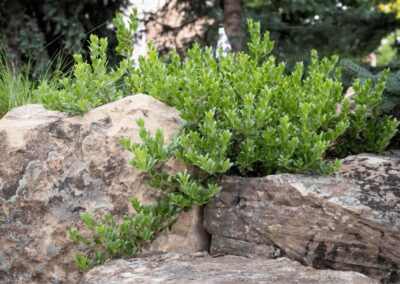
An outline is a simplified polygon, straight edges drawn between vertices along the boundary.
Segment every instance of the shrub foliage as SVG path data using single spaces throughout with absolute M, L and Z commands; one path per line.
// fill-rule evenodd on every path
M 274 56 L 268 56 L 273 44 L 269 39 L 268 33 L 261 37 L 259 24 L 249 21 L 250 42 L 248 44 L 249 54 L 242 52 L 215 59 L 211 48 L 202 49 L 197 45 L 190 49 L 186 60 L 181 61 L 175 51 L 170 54 L 171 62 L 167 63 L 162 62 L 154 49 L 149 52 L 148 57 L 140 59 L 140 65 L 133 75 L 127 79 L 127 83 L 132 86 L 133 92 L 146 93 L 176 107 L 187 122 L 179 141 L 180 149 L 177 156 L 185 162 L 222 173 L 230 169 L 245 175 L 262 175 L 280 172 L 296 172 L 315 171 L 323 173 L 330 173 L 339 167 L 339 161 L 327 161 L 325 157 L 330 151 L 341 156 L 366 151 L 382 151 L 388 144 L 395 132 L 397 121 L 389 117 L 381 119 L 378 113 L 381 103 L 381 96 L 386 76 L 383 76 L 375 87 L 368 81 L 363 85 L 358 80 L 354 86 L 358 95 L 355 100 L 356 106 L 355 111 L 350 111 L 348 100 L 343 98 L 340 69 L 335 67 L 338 57 L 318 59 L 315 50 L 311 54 L 311 64 L 306 73 L 302 63 L 298 63 L 290 74 L 284 74 L 284 63 L 276 64 Z
M 114 68 L 110 67 L 107 55 L 108 42 L 107 38 L 100 38 L 94 34 L 90 35 L 89 45 L 90 61 L 86 61 L 80 53 L 73 56 L 75 63 L 71 72 L 67 74 L 60 80 L 58 84 L 54 84 L 54 79 L 42 80 L 38 88 L 33 91 L 33 96 L 45 106 L 50 109 L 58 110 L 69 113 L 71 115 L 82 115 L 92 108 L 117 100 L 123 96 L 123 76 L 127 73 L 128 67 L 133 65 L 130 59 L 133 53 L 133 48 L 130 43 L 139 24 L 136 9 L 129 18 L 127 27 L 124 25 L 122 14 L 117 13 L 113 21 L 117 31 L 116 35 L 119 42 L 116 48 L 116 52 L 119 56 L 123 56 L 126 59 L 121 60 L 118 66 Z
M 157 204 L 143 205 L 135 197 L 131 204 L 138 214 L 125 217 L 119 222 L 107 212 L 100 220 L 87 213 L 82 213 L 82 219 L 91 233 L 87 235 L 74 229 L 69 232 L 70 238 L 84 246 L 87 254 L 78 256 L 77 263 L 80 270 L 87 270 L 109 258 L 130 256 L 140 251 L 143 245 L 154 239 L 158 232 L 172 225 L 181 211 L 189 209 L 194 205 L 204 205 L 207 199 L 220 191 L 216 183 L 219 174 L 263 175 L 281 172 L 308 172 L 331 173 L 341 166 L 338 160 L 327 159 L 327 155 L 343 155 L 365 151 L 382 151 L 395 133 L 398 123 L 394 118 L 378 116 L 386 75 L 382 76 L 375 87 L 369 82 L 355 81 L 354 88 L 357 93 L 352 109 L 349 100 L 344 98 L 340 70 L 336 67 L 337 57 L 319 59 L 315 51 L 311 51 L 311 64 L 306 72 L 302 63 L 298 63 L 290 74 L 284 73 L 285 63 L 276 64 L 274 56 L 268 56 L 273 46 L 267 33 L 261 36 L 259 23 L 248 21 L 250 40 L 248 44 L 249 53 L 229 54 L 216 60 L 212 48 L 202 49 L 197 45 L 190 49 L 186 60 L 181 60 L 176 52 L 170 53 L 168 62 L 161 60 L 153 47 L 146 57 L 141 57 L 137 68 L 128 60 L 115 70 L 106 69 L 105 51 L 106 41 L 91 37 L 92 65 L 83 63 L 79 58 L 75 71 L 87 70 L 88 74 L 76 76 L 75 83 L 63 84 L 61 91 L 72 106 L 65 109 L 73 113 L 81 113 L 94 106 L 117 98 L 121 95 L 114 87 L 110 87 L 112 96 L 104 100 L 100 86 L 104 86 L 101 80 L 89 85 L 78 83 L 88 77 L 94 80 L 102 78 L 112 86 L 124 75 L 124 92 L 146 93 L 177 108 L 187 123 L 168 145 L 164 145 L 163 133 L 158 129 L 153 137 L 145 128 L 143 119 L 137 121 L 143 143 L 134 143 L 126 139 L 120 141 L 133 155 L 131 165 L 147 174 L 149 186 L 162 192 Z M 186 171 L 171 175 L 166 172 L 165 163 L 171 158 L 180 160 L 193 166 L 191 174 Z M 131 51 L 128 39 L 130 32 L 120 23 L 117 36 L 120 40 L 119 53 L 129 57 Z M 97 90 L 92 97 L 87 96 L 90 90 Z M 101 71 L 96 71 L 98 64 Z
M 132 166 L 144 172 L 149 180 L 148 185 L 152 188 L 161 190 L 163 194 L 156 203 L 149 205 L 142 204 L 136 197 L 131 200 L 132 206 L 136 212 L 135 216 L 127 215 L 123 217 L 122 222 L 118 222 L 110 213 L 106 213 L 100 218 L 95 218 L 88 212 L 84 212 L 81 216 L 82 220 L 91 233 L 88 237 L 75 229 L 69 230 L 69 237 L 84 247 L 87 252 L 87 255 L 78 255 L 75 260 L 80 271 L 86 271 L 94 266 L 102 263 L 108 258 L 129 257 L 140 251 L 143 246 L 153 240 L 159 232 L 171 226 L 176 220 L 182 210 L 188 210 L 194 205 L 204 205 L 208 199 L 218 193 L 222 189 L 215 183 L 208 182 L 207 187 L 200 184 L 201 177 L 193 178 L 187 171 L 179 172 L 173 177 L 166 172 L 166 163 L 176 149 L 176 142 L 175 138 L 169 145 L 164 145 L 164 139 L 162 131 L 158 129 L 154 137 L 145 128 L 144 121 L 140 118 L 137 122 L 140 127 L 140 134 L 143 144 L 135 143 L 127 139 L 122 139 L 121 144 L 134 155 L 130 162 Z

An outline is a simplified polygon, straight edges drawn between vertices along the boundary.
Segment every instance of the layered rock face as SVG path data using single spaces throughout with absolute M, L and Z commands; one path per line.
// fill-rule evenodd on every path
M 82 227 L 79 215 L 84 210 L 100 213 L 109 211 L 118 216 L 128 213 L 133 213 L 130 204 L 131 196 L 137 196 L 145 202 L 155 202 L 155 191 L 150 189 L 144 184 L 142 175 L 128 165 L 130 154 L 119 143 L 119 139 L 123 136 L 139 142 L 138 128 L 134 119 L 141 117 L 146 121 L 146 125 L 152 132 L 157 128 L 162 128 L 167 139 L 180 128 L 182 123 L 177 111 L 145 95 L 138 95 L 128 97 L 93 110 L 82 117 L 67 117 L 62 113 L 49 111 L 38 105 L 28 105 L 12 110 L 0 122 L 0 283 L 76 283 L 80 277 L 74 263 L 77 246 L 68 239 L 67 232 L 72 227 Z M 193 211 L 182 215 L 171 231 L 163 234 L 152 249 L 163 251 L 192 252 L 207 249 L 208 237 L 202 227 L 202 211 L 198 208 Z M 170 163 L 171 171 L 175 170 L 179 165 Z
M 92 284 L 105 283 L 109 284 L 164 283 L 194 284 L 215 283 L 223 284 L 240 283 L 266 283 L 283 284 L 290 283 L 309 284 L 313 283 L 326 284 L 340 283 L 353 284 L 370 284 L 379 282 L 359 273 L 324 270 L 318 270 L 300 265 L 299 263 L 285 258 L 280 258 L 275 260 L 267 259 L 250 259 L 238 256 L 226 256 L 213 258 L 206 254 L 187 255 L 175 254 L 165 254 L 127 260 L 115 260 L 93 269 L 82 279 L 81 284 Z
M 223 180 L 224 190 L 213 200 L 212 205 L 206 208 L 205 217 L 205 226 L 212 235 L 210 254 L 227 254 L 273 258 L 285 256 L 310 266 L 320 269 L 351 270 L 360 272 L 389 283 L 400 283 L 400 152 L 393 152 L 381 156 L 365 154 L 346 158 L 340 171 L 334 176 L 280 174 L 259 178 L 242 178 L 228 177 Z

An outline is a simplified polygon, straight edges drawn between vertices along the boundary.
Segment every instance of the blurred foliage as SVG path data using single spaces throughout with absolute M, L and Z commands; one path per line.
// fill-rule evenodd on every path
M 30 95 L 31 90 L 33 87 L 33 83 L 29 79 L 29 70 L 28 66 L 20 66 L 8 59 L 6 57 L 1 51 L 0 54 L 0 118 L 11 109 L 15 107 L 23 105 L 31 102 Z
M 334 54 L 340 54 L 341 58 L 350 58 L 358 60 L 380 47 L 381 39 L 400 26 L 395 14 L 382 12 L 379 5 L 388 1 L 369 0 L 247 0 L 241 2 L 246 12 L 243 20 L 244 24 L 247 18 L 251 18 L 260 22 L 263 31 L 268 30 L 276 45 L 273 53 L 279 61 L 285 61 L 290 69 L 296 61 L 310 62 L 308 50 L 315 49 L 323 56 Z M 182 13 L 185 13 L 188 23 L 196 17 L 212 18 L 216 20 L 215 25 L 206 27 L 205 38 L 201 39 L 194 38 L 193 41 L 208 44 L 215 44 L 215 36 L 218 24 L 223 21 L 223 0 L 198 0 L 194 1 L 184 0 L 177 0 L 178 3 L 187 3 Z M 149 20 L 158 21 L 154 17 Z M 176 5 L 178 10 L 182 6 Z
M 116 46 L 115 36 L 107 23 L 110 23 L 116 11 L 125 5 L 126 0 L 83 0 L 79 1 L 63 0 L 0 0 L 0 31 L 2 35 L 0 39 L 1 45 L 7 54 L 18 61 L 30 62 L 35 73 L 43 72 L 43 68 L 51 61 L 62 53 L 62 57 L 67 61 L 71 60 L 71 55 L 78 52 L 82 49 L 86 50 L 87 47 L 86 38 L 92 31 L 102 37 L 106 37 L 110 39 L 110 46 Z
M 400 0 L 393 0 L 386 3 L 382 3 L 378 5 L 379 9 L 385 13 L 396 13 L 396 18 L 399 19 L 400 19 Z
M 397 30 L 393 32 L 388 34 L 387 36 L 382 39 L 381 44 L 378 48 L 376 52 L 377 58 L 377 67 L 390 67 L 392 71 L 400 69 L 400 59 L 398 50 L 400 46 L 400 30 Z
M 393 66 L 393 62 L 396 66 L 398 64 L 397 51 L 396 45 L 398 45 L 398 30 L 396 30 L 396 31 L 389 34 L 389 35 L 382 39 L 381 44 L 378 48 L 376 53 L 377 55 L 377 66 L 389 66 L 389 65 Z
M 262 28 L 271 32 L 271 39 L 275 41 L 275 48 L 273 53 L 279 61 L 286 61 L 289 68 L 297 61 L 309 61 L 308 50 L 314 48 L 323 56 L 334 54 L 340 54 L 342 58 L 359 59 L 377 48 L 384 37 L 396 30 L 400 23 L 396 18 L 400 1 L 338 0 L 247 0 L 241 2 L 246 12 L 245 18 L 252 18 L 261 22 Z M 108 38 L 110 50 L 117 44 L 109 24 L 114 14 L 127 4 L 128 0 L 84 0 L 80 1 L 62 0 L 0 0 L 0 30 L 2 34 L 1 42 L 4 50 L 20 61 L 33 61 L 33 71 L 41 70 L 62 50 L 67 62 L 72 61 L 70 55 L 79 52 L 82 48 L 87 51 L 88 45 L 86 40 L 89 33 L 93 31 L 99 36 Z M 179 50 L 182 55 L 194 41 L 199 42 L 204 46 L 216 44 L 218 22 L 223 22 L 224 12 L 224 0 L 176 0 L 176 6 L 186 17 L 179 27 L 173 27 L 163 22 L 163 32 L 168 33 L 192 24 L 199 18 L 207 18 L 216 20 L 214 24 L 204 25 L 205 33 L 183 44 L 183 50 Z M 147 21 L 159 21 L 159 13 L 150 13 Z M 116 64 L 117 58 L 108 54 L 112 65 Z M 168 47 L 159 47 L 161 53 L 168 51 Z M 169 1 L 162 9 L 167 9 Z M 382 59 L 386 62 L 391 59 Z
M 61 79 L 63 78 L 62 66 L 62 62 L 53 61 L 53 67 L 47 66 L 44 67 L 45 71 L 37 75 L 38 80 L 32 80 L 32 70 L 30 65 L 22 62 L 18 62 L 7 56 L 3 50 L 0 50 L 0 118 L 2 118 L 7 112 L 13 108 L 27 104 L 34 103 L 44 103 L 50 99 L 50 96 L 45 100 L 45 94 L 43 94 L 42 89 L 38 88 L 39 82 L 45 82 L 48 89 L 55 90 L 57 89 Z
M 398 27 L 400 23 L 393 14 L 384 14 L 377 7 L 378 1 L 354 0 L 286 0 L 282 1 L 274 0 L 251 0 L 243 2 L 248 16 L 257 20 L 263 24 L 263 28 L 271 31 L 271 38 L 276 42 L 275 55 L 281 60 L 292 62 L 299 60 L 309 61 L 307 51 L 312 48 L 316 48 L 321 55 L 340 54 L 342 58 L 348 58 L 359 59 L 377 48 L 380 44 L 382 38 Z

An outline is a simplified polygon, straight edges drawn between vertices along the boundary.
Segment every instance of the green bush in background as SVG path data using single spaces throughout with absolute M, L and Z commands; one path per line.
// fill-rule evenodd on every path
M 95 31 L 99 36 L 109 38 L 111 46 L 116 46 L 116 40 L 113 32 L 107 24 L 109 24 L 117 11 L 126 5 L 127 0 L 83 0 L 79 1 L 73 0 L 0 0 L 0 33 L 2 36 L 0 40 L 1 47 L 6 51 L 7 55 L 15 60 L 26 62 L 30 61 L 32 69 L 35 75 L 43 72 L 61 52 L 68 63 L 72 54 L 86 50 L 86 39 L 89 34 Z M 112 57 L 114 63 L 117 59 L 116 57 Z

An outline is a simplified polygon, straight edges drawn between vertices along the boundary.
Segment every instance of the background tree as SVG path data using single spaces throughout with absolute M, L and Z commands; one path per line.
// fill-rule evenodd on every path
M 378 8 L 378 1 L 354 0 L 286 0 L 282 1 L 274 0 L 249 0 L 244 3 L 247 16 L 260 20 L 265 30 L 269 30 L 276 45 L 275 55 L 280 59 L 291 62 L 299 60 L 306 61 L 309 56 L 308 51 L 313 48 L 317 49 L 320 55 L 340 54 L 341 58 L 347 58 L 360 59 L 378 48 L 382 38 L 399 26 L 394 14 L 384 14 Z
M 319 55 L 340 54 L 342 58 L 350 58 L 359 60 L 378 48 L 382 39 L 391 32 L 395 31 L 400 24 L 394 13 L 385 13 L 378 7 L 388 1 L 352 0 L 249 0 L 244 1 L 238 0 L 198 0 L 194 1 L 184 0 L 178 0 L 173 8 L 179 10 L 187 18 L 182 22 L 187 25 L 196 18 L 212 19 L 211 24 L 207 25 L 201 39 L 198 35 L 192 40 L 205 44 L 215 44 L 216 31 L 219 23 L 224 23 L 227 34 L 235 50 L 243 49 L 241 42 L 245 34 L 244 23 L 247 18 L 252 18 L 261 22 L 263 30 L 271 31 L 271 37 L 275 42 L 274 54 L 278 59 L 286 61 L 290 67 L 293 62 L 301 60 L 305 61 L 309 60 L 309 50 L 313 48 L 318 50 Z M 168 32 L 172 29 L 179 29 L 179 27 L 170 27 L 161 14 L 156 17 L 150 18 L 149 21 L 163 22 L 164 31 Z M 191 41 L 186 39 L 185 46 L 189 45 Z
M 114 16 L 116 11 L 120 10 L 126 3 L 126 0 L 82 0 L 78 1 L 62 0 L 0 0 L 0 16 L 1 48 L 11 57 L 19 61 L 28 61 L 35 62 L 36 70 L 47 64 L 50 58 L 53 58 L 62 50 L 65 57 L 87 46 L 86 39 L 90 33 L 94 31 L 100 36 L 107 36 L 110 40 L 110 45 L 114 46 L 116 42 L 112 31 L 108 25 Z
M 241 51 L 244 47 L 243 42 L 245 31 L 243 20 L 245 15 L 245 13 L 240 0 L 225 0 L 221 2 L 223 11 L 223 21 L 226 33 L 229 38 L 233 51 Z

